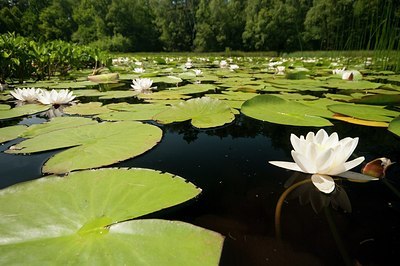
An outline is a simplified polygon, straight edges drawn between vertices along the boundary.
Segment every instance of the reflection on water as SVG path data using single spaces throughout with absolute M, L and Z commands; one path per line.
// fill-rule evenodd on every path
M 338 181 L 337 191 L 329 197 L 317 192 L 311 183 L 305 184 L 292 191 L 283 202 L 280 222 L 282 241 L 278 242 L 275 237 L 275 212 L 278 200 L 287 188 L 305 178 L 305 174 L 291 178 L 293 172 L 278 168 L 268 164 L 270 160 L 290 161 L 291 145 L 289 139 L 291 133 L 302 135 L 319 129 L 277 125 L 266 123 L 238 115 L 236 120 L 231 124 L 220 128 L 205 130 L 194 129 L 189 123 L 176 123 L 169 125 L 158 125 L 163 129 L 164 135 L 162 140 L 156 147 L 142 155 L 112 166 L 150 168 L 169 172 L 184 177 L 203 189 L 202 194 L 192 202 L 147 216 L 168 219 L 178 219 L 220 232 L 226 237 L 222 258 L 221 265 L 344 265 L 341 249 L 345 250 L 352 263 L 358 262 L 364 265 L 390 265 L 391 260 L 397 259 L 397 252 L 400 248 L 400 217 L 398 209 L 394 208 L 399 200 L 383 182 L 355 183 L 344 180 Z M 366 156 L 366 162 L 379 157 L 386 157 L 396 162 L 400 162 L 400 141 L 385 129 L 365 127 L 336 122 L 335 127 L 325 128 L 329 134 L 336 130 L 340 136 L 361 137 L 356 150 L 357 156 Z M 43 163 L 53 153 L 41 153 L 29 156 L 15 155 L 0 153 L 0 185 L 3 187 L 29 179 L 41 177 L 40 168 Z M 330 209 L 330 218 L 323 211 L 324 207 Z M 13 143 L 7 143 L 1 147 L 4 150 Z M 336 228 L 333 235 L 332 222 Z M 338 248 L 338 238 L 342 246 Z

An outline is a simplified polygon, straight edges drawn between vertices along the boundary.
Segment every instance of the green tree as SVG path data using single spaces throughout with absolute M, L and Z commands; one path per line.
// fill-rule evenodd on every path
M 151 0 L 151 7 L 154 12 L 156 26 L 157 26 L 160 33 L 159 37 L 164 50 L 173 51 L 188 51 L 192 50 L 193 42 L 195 35 L 195 15 L 198 3 L 198 0 Z
M 71 1 L 65 0 L 53 0 L 52 4 L 42 10 L 39 17 L 40 23 L 39 28 L 46 40 L 59 39 L 69 41 L 73 32 L 74 32 L 75 24 L 72 17 L 72 5 Z

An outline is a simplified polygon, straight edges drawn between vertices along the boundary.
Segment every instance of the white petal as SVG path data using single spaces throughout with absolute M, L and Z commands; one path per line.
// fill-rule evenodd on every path
M 315 174 L 311 176 L 311 178 L 312 182 L 317 189 L 324 193 L 328 194 L 332 192 L 335 188 L 335 183 L 331 176 Z
M 335 132 L 331 134 L 324 144 L 324 146 L 331 148 L 332 147 L 336 146 L 338 144 L 339 140 L 338 134 Z
M 308 142 L 314 142 L 314 138 L 315 138 L 314 132 L 309 132 L 306 136 L 305 140 Z
M 326 131 L 324 129 L 320 129 L 317 133 L 315 137 L 315 142 L 320 144 L 324 144 L 324 142 L 328 139 L 328 135 Z
M 334 168 L 330 170 L 327 174 L 332 175 L 338 175 L 355 167 L 362 163 L 365 159 L 364 157 L 359 157 L 351 161 L 347 162 L 343 164 L 338 165 Z
M 327 150 L 323 153 L 319 155 L 316 159 L 317 172 L 320 174 L 327 174 L 330 168 L 331 168 L 335 161 L 335 158 L 334 153 L 332 149 L 328 149 L 330 150 Z
M 316 168 L 314 162 L 302 154 L 292 150 L 291 154 L 295 162 L 302 170 L 302 172 L 313 174 L 316 173 Z
M 300 140 L 296 135 L 292 134 L 291 133 L 290 140 L 290 141 L 294 149 L 294 150 L 299 151 L 300 151 Z
M 269 161 L 270 164 L 283 168 L 290 170 L 298 171 L 302 172 L 301 168 L 295 163 L 291 162 L 279 161 Z

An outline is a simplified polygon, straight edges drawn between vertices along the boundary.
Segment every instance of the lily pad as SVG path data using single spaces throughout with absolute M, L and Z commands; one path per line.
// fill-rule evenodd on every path
M 93 124 L 97 124 L 97 122 L 89 118 L 77 117 L 69 117 L 53 117 L 50 121 L 40 124 L 35 124 L 28 127 L 21 135 L 21 137 L 26 138 L 31 138 L 43 134 L 58 130 L 62 130 L 62 129 L 79 127 L 85 125 Z
M 0 143 L 2 143 L 16 138 L 25 131 L 27 127 L 24 125 L 15 125 L 17 126 L 12 126 L 1 128 L 0 129 Z
M 388 129 L 389 131 L 397 135 L 398 136 L 400 136 L 400 116 L 396 118 L 390 122 Z
M 70 106 L 63 109 L 64 114 L 71 114 L 84 115 L 82 116 L 89 115 L 94 115 L 98 114 L 107 113 L 111 110 L 105 107 L 101 105 L 103 104 L 99 102 L 89 102 L 91 103 L 86 103 L 82 104 L 80 103 L 76 105 Z
M 118 82 L 119 76 L 119 74 L 117 73 L 106 73 L 108 74 L 92 75 L 88 76 L 88 80 L 92 82 L 99 83 L 107 83 Z
M 151 219 L 139 220 L 135 218 L 179 204 L 192 198 L 199 194 L 201 190 L 177 176 L 148 169 L 112 169 L 89 170 L 71 173 L 65 177 L 50 176 L 36 180 L 16 185 L 0 191 L 0 211 L 2 215 L 0 222 L 0 265 L 42 265 L 46 264 L 69 265 L 164 265 L 167 261 L 169 265 L 218 265 L 222 247 L 223 237 L 217 233 L 182 222 Z
M 235 116 L 231 110 L 231 108 L 223 102 L 217 99 L 213 99 L 209 97 L 202 97 L 188 100 L 184 102 L 174 105 L 166 110 L 154 116 L 154 120 L 160 123 L 165 124 L 176 122 L 183 122 L 181 121 L 191 120 L 191 124 L 195 127 L 200 128 L 207 128 L 220 126 L 232 122 L 235 118 Z
M 113 123 L 107 122 L 53 131 L 45 134 L 41 134 L 9 148 L 6 152 L 13 154 L 22 154 L 39 152 L 64 148 L 70 148 L 51 157 L 45 164 L 41 170 L 45 173 L 52 173 L 61 174 L 80 169 L 94 168 L 112 164 L 124 160 L 140 155 L 153 147 L 161 140 L 162 132 L 158 127 L 151 125 L 138 122 L 128 121 Z
M 19 117 L 27 115 L 29 115 L 41 112 L 48 110 L 51 106 L 36 104 L 28 104 L 9 109 L 0 109 L 0 119 L 6 119 Z
M 374 121 L 359 119 L 352 117 L 342 115 L 338 114 L 336 114 L 332 117 L 334 118 L 338 120 L 339 120 L 350 123 L 360 125 L 375 127 L 388 127 L 390 123 L 378 121 Z
M 271 95 L 259 95 L 243 103 L 241 110 L 241 112 L 247 116 L 260 120 L 279 124 L 299 126 L 312 126 L 317 127 L 330 126 L 333 124 L 328 120 L 319 116 L 325 116 L 325 112 L 323 112 L 317 108 L 313 108 L 297 102 L 285 100 L 279 97 Z
M 153 116 L 169 107 L 162 104 L 135 104 L 119 103 L 117 104 L 113 104 L 107 105 L 107 109 L 108 108 L 112 110 L 117 110 L 117 111 L 101 114 L 95 117 L 102 119 L 100 120 L 113 121 L 137 120 L 149 120 L 153 119 Z
M 376 106 L 357 104 L 336 104 L 330 105 L 327 108 L 333 112 L 348 116 L 353 117 L 360 119 L 373 121 L 390 122 L 392 119 L 400 114 L 399 112 L 384 109 L 384 106 Z
M 190 84 L 183 86 L 174 88 L 170 88 L 171 91 L 174 91 L 181 94 L 192 94 L 208 92 L 208 91 L 215 90 L 216 88 L 216 86 L 211 84 Z

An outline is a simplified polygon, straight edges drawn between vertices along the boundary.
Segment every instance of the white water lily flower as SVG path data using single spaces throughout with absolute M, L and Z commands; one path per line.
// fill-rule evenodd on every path
M 143 73 L 146 71 L 144 69 L 140 67 L 141 68 L 134 68 L 134 72 L 137 73 Z
M 285 75 L 285 66 L 277 66 L 276 69 L 275 73 L 277 74 L 275 75 Z
M 25 102 L 30 103 L 34 102 L 38 100 L 38 95 L 41 94 L 42 90 L 40 89 L 31 88 L 27 88 L 19 89 L 21 88 L 17 88 L 13 90 L 15 91 L 10 91 L 10 94 L 15 98 L 18 100 Z
M 52 104 L 53 105 L 58 105 L 67 104 L 71 102 L 76 96 L 73 95 L 73 92 L 68 90 L 69 89 L 64 89 L 57 91 L 53 89 L 51 92 L 50 92 L 46 90 L 42 90 L 40 94 L 38 96 L 38 101 L 46 105 Z
M 341 68 L 343 69 L 336 69 L 332 70 L 332 73 L 335 75 L 343 75 L 344 71 L 345 71 L 345 67 Z
M 239 66 L 235 64 L 231 64 L 229 67 L 231 71 L 233 71 L 239 69 Z
M 226 68 L 228 65 L 227 61 L 225 60 L 221 60 L 219 64 L 221 68 Z
M 349 137 L 339 140 L 337 132 L 333 133 L 329 136 L 325 130 L 321 129 L 315 135 L 313 132 L 309 132 L 306 137 L 302 136 L 298 137 L 291 133 L 290 141 L 294 149 L 290 152 L 295 162 L 270 161 L 270 163 L 276 166 L 291 170 L 312 174 L 311 180 L 316 187 L 321 191 L 325 193 L 330 193 L 335 189 L 335 184 L 331 176 L 337 176 L 357 166 L 363 162 L 365 158 L 363 157 L 359 157 L 351 161 L 346 162 L 356 148 L 359 139 Z
M 152 88 L 151 87 L 151 86 L 153 82 L 151 79 L 147 78 L 142 78 L 133 80 L 132 81 L 133 84 L 131 86 L 134 90 L 141 93 L 150 92 Z
M 185 63 L 185 67 L 188 68 L 192 68 L 193 65 L 192 65 L 191 61 L 189 61 Z
M 194 72 L 196 76 L 199 76 L 203 74 L 202 70 L 198 69 L 193 69 Z

